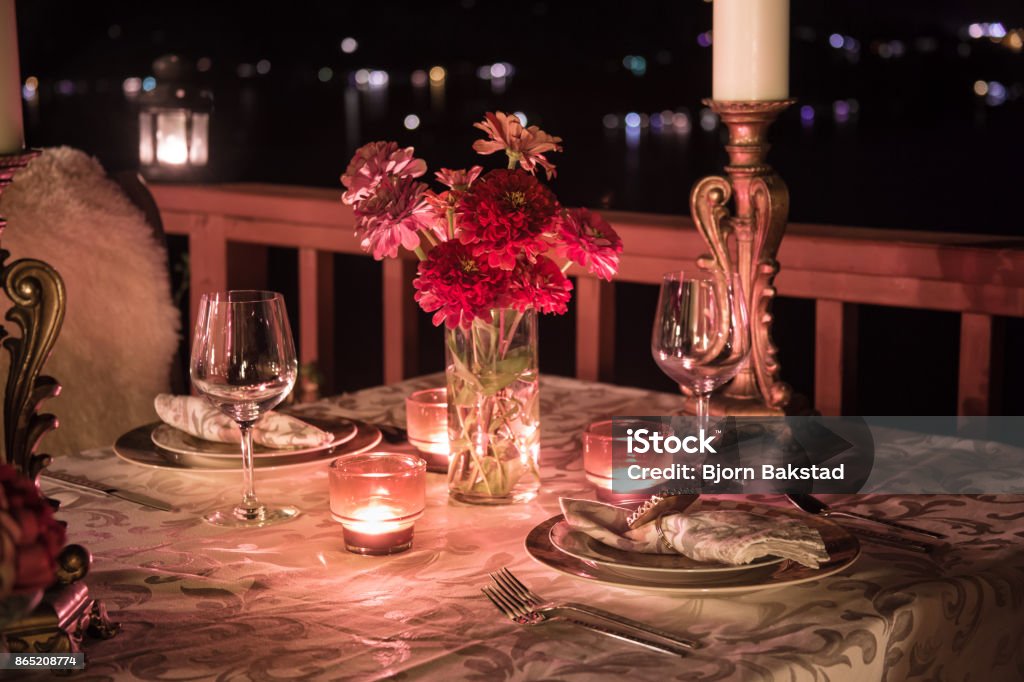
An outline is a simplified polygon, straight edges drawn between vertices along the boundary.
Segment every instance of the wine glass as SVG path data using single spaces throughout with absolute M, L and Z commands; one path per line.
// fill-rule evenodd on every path
M 229 291 L 203 295 L 198 312 L 190 366 L 192 384 L 211 404 L 237 422 L 240 428 L 244 490 L 241 502 L 231 508 L 216 511 L 203 517 L 213 525 L 238 527 L 259 527 L 288 520 L 298 515 L 299 510 L 290 506 L 272 508 L 260 502 L 255 493 L 252 428 L 261 415 L 280 403 L 292 389 L 297 377 L 297 361 L 283 297 L 279 293 L 264 291 Z
M 737 375 L 749 355 L 750 343 L 745 304 L 737 278 L 720 271 L 696 270 L 692 272 L 672 272 L 665 275 L 661 286 L 651 342 L 652 355 L 662 371 L 695 397 L 699 428 L 706 429 L 712 393 Z

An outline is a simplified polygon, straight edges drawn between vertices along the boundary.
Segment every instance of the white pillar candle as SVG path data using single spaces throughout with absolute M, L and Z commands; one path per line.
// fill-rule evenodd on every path
M 24 145 L 24 136 L 22 116 L 21 93 L 16 18 L 14 0 L 0 0 L 0 155 L 20 152 Z
M 713 99 L 723 101 L 780 100 L 788 97 L 789 27 L 789 0 L 713 0 L 713 31 L 712 35 L 713 57 Z

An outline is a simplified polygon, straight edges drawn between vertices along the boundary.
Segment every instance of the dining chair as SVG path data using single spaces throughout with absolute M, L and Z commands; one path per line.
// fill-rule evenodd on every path
M 145 212 L 122 190 L 123 185 L 111 179 L 96 160 L 79 151 L 68 148 L 46 149 L 19 173 L 0 198 L 0 211 L 9 222 L 2 240 L 3 247 L 21 257 L 39 258 L 58 270 L 65 284 L 67 306 L 62 333 L 55 343 L 46 370 L 61 378 L 61 396 L 48 405 L 62 427 L 44 437 L 41 447 L 55 456 L 110 445 L 124 432 L 156 418 L 152 403 L 156 394 L 171 391 L 171 371 L 179 343 L 181 315 L 172 300 L 166 250 L 155 225 L 147 222 Z M 7 370 L 0 362 L 0 379 Z

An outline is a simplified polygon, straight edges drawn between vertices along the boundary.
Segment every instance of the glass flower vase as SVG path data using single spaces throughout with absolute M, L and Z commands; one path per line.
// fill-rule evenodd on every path
M 492 321 L 475 320 L 469 329 L 446 329 L 446 365 L 450 459 L 448 479 L 450 496 L 459 501 L 477 504 L 509 504 L 529 501 L 536 496 L 540 483 L 538 466 L 539 444 L 539 385 L 536 311 L 521 313 L 511 309 L 492 310 Z

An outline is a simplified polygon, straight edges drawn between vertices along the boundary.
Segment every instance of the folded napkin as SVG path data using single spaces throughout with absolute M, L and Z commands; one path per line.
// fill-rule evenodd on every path
M 237 423 L 200 397 L 159 394 L 154 401 L 155 410 L 162 421 L 173 427 L 205 440 L 229 443 L 241 443 L 241 434 Z M 291 416 L 269 411 L 260 418 L 253 427 L 253 441 L 269 448 L 282 449 L 316 447 L 334 442 L 334 435 Z
M 730 565 L 742 565 L 764 556 L 778 556 L 815 569 L 830 558 L 818 532 L 795 519 L 783 516 L 769 517 L 734 510 L 689 511 L 661 516 L 661 526 L 665 540 L 673 546 L 671 551 L 660 538 L 655 521 L 630 530 L 627 522 L 630 512 L 621 508 L 588 500 L 561 498 L 560 505 L 569 526 L 607 545 L 627 551 L 668 554 L 674 551 L 697 561 L 714 562 Z

